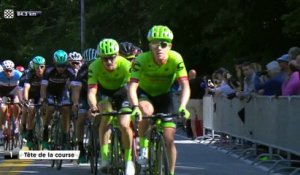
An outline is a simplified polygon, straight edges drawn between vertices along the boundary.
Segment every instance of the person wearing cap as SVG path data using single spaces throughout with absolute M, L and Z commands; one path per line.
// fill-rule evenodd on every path
M 289 67 L 288 69 L 288 63 L 290 59 L 290 58 L 289 54 L 285 54 L 275 60 L 278 62 L 281 69 L 281 72 L 287 75 Z
M 273 60 L 266 65 L 266 71 L 263 71 L 263 73 L 257 73 L 255 79 L 255 88 L 260 95 L 266 95 L 270 96 L 273 95 L 277 95 L 275 96 L 281 95 L 281 87 L 284 80 L 284 75 L 282 74 L 281 73 L 280 67 L 278 61 Z M 260 78 L 261 78 L 262 75 L 267 75 L 268 78 L 264 81 L 262 82 Z

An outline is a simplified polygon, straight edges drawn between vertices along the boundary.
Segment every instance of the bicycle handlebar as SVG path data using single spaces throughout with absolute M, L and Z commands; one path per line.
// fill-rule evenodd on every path
M 118 111 L 104 112 L 103 113 L 98 110 L 94 111 L 91 112 L 92 116 L 114 116 L 123 115 L 130 114 L 133 112 L 129 111 L 122 112 Z
M 159 119 L 169 118 L 173 118 L 178 117 L 183 115 L 180 113 L 157 113 L 149 116 L 145 116 L 141 118 L 144 119 L 150 119 L 154 120 Z

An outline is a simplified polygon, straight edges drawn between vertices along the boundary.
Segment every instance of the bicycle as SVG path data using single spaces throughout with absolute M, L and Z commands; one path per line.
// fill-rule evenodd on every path
M 14 150 L 12 149 L 19 147 L 21 149 L 23 145 L 23 140 L 18 130 L 16 130 L 19 123 L 20 122 L 15 122 L 20 119 L 16 119 L 15 115 L 14 117 L 13 115 L 14 107 L 14 103 L 11 99 L 10 97 L 4 97 L 6 96 L 2 97 L 2 102 L 0 103 L 7 105 L 7 109 L 5 113 L 5 125 L 3 134 L 4 136 L 4 149 L 7 150 Z
M 62 104 L 59 104 L 56 97 L 54 97 L 54 102 L 53 107 L 54 105 L 54 111 L 51 126 L 50 137 L 50 141 L 49 146 L 50 150 L 63 150 L 62 133 L 62 126 L 60 108 L 61 106 L 62 108 Z M 59 170 L 60 170 L 62 166 L 62 161 L 64 160 L 52 160 L 51 165 L 51 166 L 53 169 L 55 165 L 58 171 Z
M 162 121 L 165 119 L 172 119 L 172 118 L 180 116 L 179 114 L 175 114 L 169 113 L 168 114 L 162 113 L 158 113 L 153 115 L 144 117 L 142 118 L 145 119 L 150 120 L 150 126 L 151 126 L 147 132 L 148 134 L 150 133 L 149 143 L 148 154 L 149 155 L 148 162 L 147 170 L 145 172 L 149 174 L 150 175 L 166 175 L 170 174 L 170 168 L 169 170 L 170 165 L 165 141 L 163 134 L 163 130 Z
M 99 113 L 95 112 L 94 111 L 93 116 L 101 117 L 108 116 L 113 116 L 112 121 L 109 125 L 109 129 L 111 130 L 111 140 L 109 149 L 111 166 L 109 172 L 114 175 L 120 174 L 124 174 L 125 170 L 124 153 L 124 151 L 122 147 L 121 139 L 121 135 L 120 131 L 118 127 L 118 122 L 117 117 L 121 115 L 131 114 L 131 111 L 125 112 L 112 111 L 112 112 Z M 98 137 L 95 138 L 95 128 L 97 131 L 98 127 L 94 127 L 94 129 L 90 134 L 91 139 L 92 141 L 92 145 L 94 145 L 91 153 L 92 157 L 90 160 L 93 175 L 97 174 L 98 167 L 97 166 L 98 162 L 99 150 L 100 146 L 98 141 Z M 94 123 L 96 117 L 92 118 L 92 123 Z
M 4 150 L 13 150 L 14 142 L 14 128 L 13 111 L 14 105 L 12 100 L 8 97 L 4 97 L 6 96 L 2 97 L 2 102 L 0 103 L 7 105 L 7 109 L 5 113 L 5 124 L 3 133 L 4 137 Z
M 34 129 L 32 141 L 33 145 L 32 148 L 29 149 L 34 150 L 40 150 L 41 146 L 41 143 L 43 139 L 43 124 L 42 117 L 41 104 L 34 104 L 30 102 L 28 103 L 30 104 L 25 104 L 28 108 L 33 107 L 37 110 L 36 111 L 34 117 Z

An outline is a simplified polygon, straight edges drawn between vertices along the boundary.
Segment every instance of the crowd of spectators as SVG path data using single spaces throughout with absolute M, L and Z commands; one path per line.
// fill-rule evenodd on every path
M 211 79 L 207 79 L 208 89 L 207 87 L 208 93 L 212 93 L 216 95 L 226 96 L 230 99 L 234 97 L 237 97 L 241 99 L 246 99 L 255 95 L 276 96 L 281 96 L 300 95 L 300 48 L 296 47 L 293 47 L 289 49 L 288 53 L 284 54 L 276 59 L 272 60 L 264 66 L 254 62 L 250 62 L 245 60 L 241 60 L 240 62 L 235 65 L 235 73 L 232 73 L 226 69 L 222 67 L 214 71 L 211 77 Z

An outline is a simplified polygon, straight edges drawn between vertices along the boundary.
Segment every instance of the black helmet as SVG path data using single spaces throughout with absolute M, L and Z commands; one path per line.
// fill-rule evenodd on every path
M 130 60 L 131 59 L 135 58 L 137 55 L 141 53 L 141 49 L 137 47 L 133 44 L 129 42 L 123 42 L 119 43 L 120 48 L 119 52 L 121 56 L 125 57 L 125 58 Z

